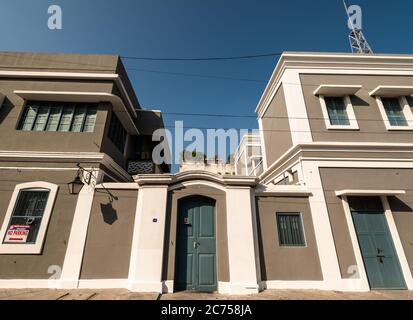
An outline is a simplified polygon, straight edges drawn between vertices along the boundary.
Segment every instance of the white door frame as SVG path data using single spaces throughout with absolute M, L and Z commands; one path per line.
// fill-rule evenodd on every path
M 385 216 L 399 261 L 406 285 L 409 290 L 413 290 L 413 280 L 412 275 L 400 238 L 389 203 L 386 195 L 380 197 L 383 207 Z M 342 202 L 350 234 L 352 244 L 357 264 L 357 271 L 356 277 L 361 279 L 363 287 L 370 290 L 367 274 L 364 264 L 360 247 L 351 213 L 351 210 L 349 205 L 347 196 L 342 196 Z

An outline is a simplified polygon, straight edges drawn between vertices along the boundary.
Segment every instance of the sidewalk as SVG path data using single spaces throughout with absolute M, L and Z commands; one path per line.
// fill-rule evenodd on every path
M 161 300 L 190 300 L 194 299 L 207 300 L 226 300 L 230 299 L 237 300 L 413 300 L 413 291 L 374 291 L 366 293 L 354 293 L 329 291 L 307 290 L 267 290 L 258 294 L 243 296 L 233 296 L 214 294 L 193 293 L 187 292 L 180 292 L 172 294 L 165 294 L 161 296 Z
M 93 289 L 78 289 L 74 290 L 54 289 L 0 289 L 0 300 L 154 300 L 158 299 L 159 295 L 158 293 L 139 293 L 131 292 L 125 289 L 103 289 L 99 290 Z
M 413 300 L 413 291 L 376 291 L 365 293 L 348 293 L 328 291 L 306 290 L 268 290 L 257 294 L 245 296 L 237 296 L 186 292 L 182 292 L 160 295 L 156 293 L 137 293 L 131 292 L 125 289 L 107 289 L 103 290 L 89 289 L 70 290 L 52 289 L 0 289 L 0 300 L 158 300 L 156 299 L 165 300 Z

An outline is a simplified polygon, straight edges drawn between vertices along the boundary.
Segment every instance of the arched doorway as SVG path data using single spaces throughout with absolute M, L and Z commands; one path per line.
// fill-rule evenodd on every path
M 190 290 L 206 292 L 212 292 L 217 290 L 216 259 L 216 230 L 215 201 L 206 197 L 196 196 L 192 196 L 181 199 L 178 204 L 177 227 L 176 249 L 175 284 L 175 290 Z

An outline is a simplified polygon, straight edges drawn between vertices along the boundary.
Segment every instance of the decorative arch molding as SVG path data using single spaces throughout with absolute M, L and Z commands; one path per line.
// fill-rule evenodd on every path
M 167 210 L 169 218 L 166 228 L 166 245 L 165 258 L 163 266 L 163 282 L 165 285 L 165 292 L 174 292 L 176 275 L 176 243 L 178 228 L 178 218 L 180 206 L 193 199 L 205 200 L 213 205 L 215 209 L 216 245 L 216 269 L 217 291 L 224 292 L 222 287 L 230 281 L 230 273 L 228 257 L 227 210 L 227 203 L 226 199 L 228 190 L 223 182 L 218 182 L 214 179 L 203 179 L 199 176 L 191 174 L 185 174 L 186 181 L 175 181 L 168 187 L 169 195 L 169 206 Z
M 225 192 L 226 192 L 226 188 L 225 186 L 218 183 L 212 181 L 200 180 L 189 180 L 191 181 L 186 181 L 180 182 L 170 186 L 167 191 L 172 191 L 177 190 L 182 188 L 186 188 L 194 186 L 198 186 L 200 185 L 205 186 Z
M 40 254 L 42 250 L 48 224 L 52 213 L 58 190 L 58 185 L 42 181 L 35 182 L 29 182 L 16 185 L 11 198 L 3 223 L 0 232 L 0 254 Z M 17 244 L 3 243 L 4 238 L 16 204 L 19 196 L 20 192 L 26 190 L 34 190 L 32 191 L 47 190 L 49 192 L 42 219 L 37 236 L 36 242 L 32 244 Z
M 205 171 L 193 170 L 189 171 L 188 171 L 177 173 L 174 177 L 173 182 L 176 183 L 192 180 L 209 181 L 214 182 L 221 185 L 225 185 L 224 179 L 223 176 L 213 173 Z
M 189 194 L 182 197 L 178 198 L 178 203 L 181 202 L 189 201 L 195 199 L 200 199 L 207 202 L 211 202 L 210 203 L 215 205 L 216 201 L 217 200 L 212 197 L 208 196 L 194 193 L 195 194 Z
M 222 176 L 211 172 L 199 171 L 184 171 L 186 172 L 181 172 L 175 175 L 173 180 L 172 185 L 177 184 L 186 185 L 202 184 L 211 186 L 221 190 L 226 190 L 226 187 L 231 186 L 244 186 L 253 187 L 257 184 L 257 180 L 255 177 L 251 177 L 227 176 Z
M 257 178 L 253 177 L 244 177 L 227 175 L 223 176 L 214 173 L 196 170 L 192 171 L 187 171 L 178 173 L 174 175 L 172 174 L 164 174 L 138 175 L 134 176 L 134 180 L 140 187 L 154 185 L 168 185 L 172 190 L 175 185 L 183 185 L 188 182 L 193 183 L 193 182 L 202 183 L 210 182 L 216 187 L 220 186 L 221 190 L 226 187 L 233 186 L 239 186 L 254 187 L 257 183 Z
M 218 277 L 217 272 L 221 263 L 220 259 L 217 259 L 218 253 L 217 241 L 218 235 L 219 223 L 217 219 L 216 199 L 208 195 L 202 195 L 198 194 L 188 195 L 184 194 L 177 198 L 176 209 L 176 238 L 174 241 L 176 245 L 175 253 L 174 290 L 206 290 L 209 292 L 218 290 Z M 196 249 L 200 246 L 201 250 Z

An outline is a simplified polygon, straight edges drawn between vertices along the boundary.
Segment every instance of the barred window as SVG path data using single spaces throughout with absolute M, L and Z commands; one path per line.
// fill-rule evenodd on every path
M 28 131 L 49 131 L 72 132 L 93 132 L 96 120 L 97 109 L 97 105 L 93 104 L 78 104 L 54 102 L 28 102 L 25 108 L 18 127 L 19 130 Z
M 277 225 L 278 229 L 279 241 L 281 246 L 306 246 L 305 241 L 303 228 L 302 221 L 300 213 L 277 213 Z
M 43 216 L 46 205 L 49 195 L 49 190 L 35 189 L 29 190 L 20 190 L 7 230 L 3 243 L 36 243 L 37 237 Z

